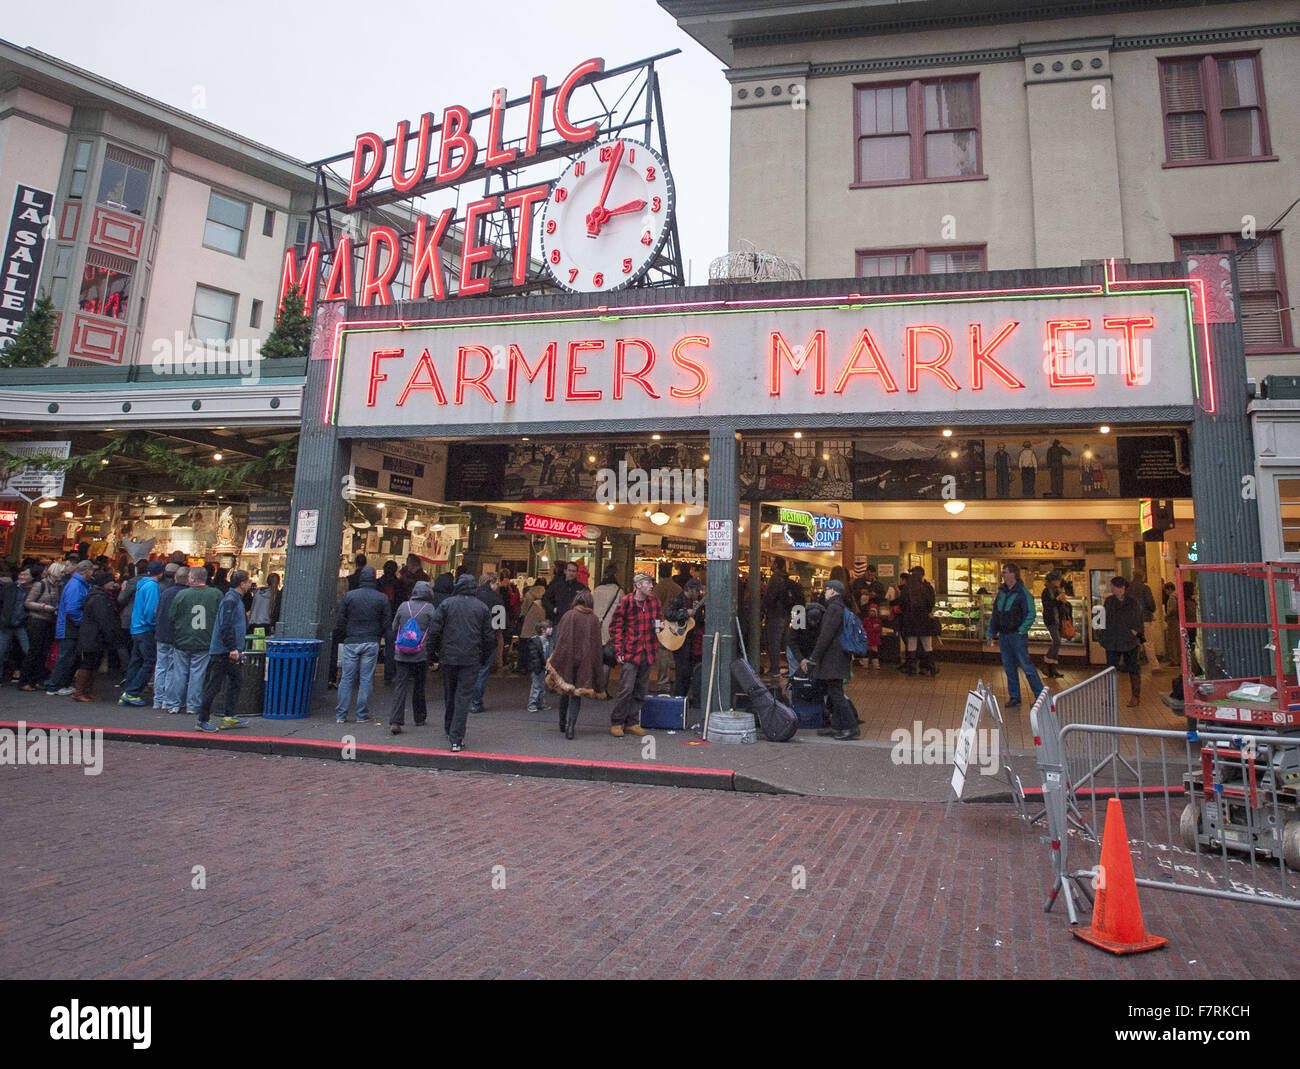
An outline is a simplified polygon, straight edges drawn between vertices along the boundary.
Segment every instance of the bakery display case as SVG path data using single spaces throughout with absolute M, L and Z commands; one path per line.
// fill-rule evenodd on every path
M 940 635 L 945 643 L 971 641 L 978 643 L 983 638 L 979 629 L 980 621 L 980 612 L 978 604 L 975 600 L 967 597 L 951 595 L 947 598 L 937 602 L 933 614 L 940 627 Z

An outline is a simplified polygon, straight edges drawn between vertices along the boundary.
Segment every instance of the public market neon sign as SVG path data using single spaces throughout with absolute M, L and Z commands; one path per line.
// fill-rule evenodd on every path
M 355 138 L 347 200 L 348 207 L 364 207 L 367 201 L 394 191 L 410 197 L 459 184 L 477 163 L 486 168 L 517 165 L 554 144 L 582 145 L 598 136 L 598 123 L 576 126 L 568 114 L 571 95 L 583 80 L 604 71 L 604 59 L 594 57 L 575 66 L 556 89 L 548 93 L 544 76 L 533 77 L 527 100 L 507 101 L 504 89 L 495 91 L 487 116 L 487 131 L 473 129 L 473 115 L 461 104 L 445 107 L 440 122 L 428 111 L 416 121 L 414 134 L 409 120 L 399 121 L 391 147 L 378 133 L 364 131 Z M 368 234 L 359 278 L 354 279 L 353 247 L 347 235 L 338 239 L 322 294 L 318 292 L 322 251 L 320 241 L 309 245 L 300 265 L 293 247 L 285 251 L 279 301 L 291 290 L 302 288 L 309 307 L 318 300 L 353 302 L 363 306 L 393 304 L 391 285 L 403 263 L 401 236 L 390 226 L 375 226 Z M 465 209 L 460 257 L 458 297 L 489 293 L 493 281 L 477 271 L 494 253 L 493 246 L 476 244 L 480 220 L 496 212 L 514 213 L 513 285 L 527 281 L 533 209 L 549 195 L 548 182 L 473 201 Z M 448 207 L 435 218 L 420 216 L 408 259 L 411 300 L 423 299 L 426 287 L 434 301 L 448 297 L 440 253 L 456 211 Z M 506 147 L 502 141 L 508 111 L 527 106 L 523 145 Z M 542 140 L 547 95 L 553 95 L 550 112 L 557 139 L 544 146 Z M 378 188 L 387 168 L 386 187 Z

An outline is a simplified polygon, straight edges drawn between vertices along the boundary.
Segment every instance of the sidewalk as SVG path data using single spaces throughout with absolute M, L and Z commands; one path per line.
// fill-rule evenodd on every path
M 403 735 L 393 736 L 388 729 L 390 690 L 377 683 L 371 701 L 372 724 L 334 724 L 335 691 L 315 693 L 311 717 L 300 721 L 254 718 L 246 729 L 207 736 L 195 732 L 191 716 L 172 716 L 147 708 L 118 707 L 106 673 L 95 676 L 99 702 L 87 704 L 6 687 L 0 690 L 0 721 L 10 726 L 17 721 L 105 729 L 111 739 L 119 731 L 136 740 L 199 747 L 248 749 L 336 758 L 340 743 L 349 735 L 358 748 L 358 759 L 442 768 L 756 791 L 823 797 L 943 802 L 949 798 L 950 765 L 895 765 L 890 732 L 920 719 L 926 727 L 953 728 L 960 723 L 966 691 L 979 677 L 979 666 L 952 665 L 937 681 L 907 679 L 890 670 L 856 678 L 850 690 L 865 722 L 863 740 L 840 743 L 804 729 L 790 742 L 745 744 L 707 743 L 694 732 L 653 731 L 648 740 L 608 735 L 610 702 L 584 701 L 574 741 L 565 740 L 554 712 L 526 713 L 527 680 L 510 672 L 494 673 L 487 688 L 484 713 L 471 715 L 464 753 L 450 754 L 442 729 L 441 677 L 433 673 L 428 680 L 429 720 L 424 728 L 413 727 L 408 713 Z M 1008 733 L 1014 748 L 1007 759 L 1027 787 L 1038 783 L 1027 725 L 1011 724 Z M 964 795 L 969 800 L 1010 800 L 1005 780 L 971 768 Z M 557 696 L 546 696 L 553 709 Z

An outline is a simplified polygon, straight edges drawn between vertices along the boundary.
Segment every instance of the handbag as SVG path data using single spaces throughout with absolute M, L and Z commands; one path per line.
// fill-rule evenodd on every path
M 605 642 L 602 648 L 602 659 L 605 667 L 612 668 L 619 664 L 618 657 L 613 642 Z M 612 610 L 622 598 L 622 590 L 618 587 L 618 593 L 610 602 L 601 618 L 602 627 Z
M 1061 619 L 1059 623 L 1059 632 L 1062 639 L 1071 640 L 1077 636 L 1077 631 L 1071 619 L 1067 617 Z

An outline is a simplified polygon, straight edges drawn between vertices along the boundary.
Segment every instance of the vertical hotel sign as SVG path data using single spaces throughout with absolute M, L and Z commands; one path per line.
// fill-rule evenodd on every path
M 54 193 L 18 183 L 8 229 L 0 278 L 0 349 L 15 336 L 35 302 L 49 223 L 52 217 Z

